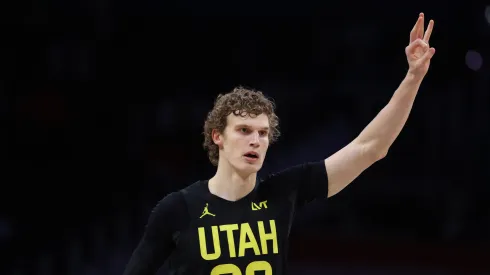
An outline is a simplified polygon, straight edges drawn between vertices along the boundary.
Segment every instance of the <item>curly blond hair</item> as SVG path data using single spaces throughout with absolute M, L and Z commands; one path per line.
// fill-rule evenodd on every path
M 219 154 L 219 147 L 212 141 L 212 132 L 215 128 L 218 132 L 223 133 L 227 125 L 227 119 L 228 115 L 232 114 L 239 116 L 257 116 L 261 114 L 267 115 L 269 120 L 269 144 L 273 144 L 277 140 L 280 135 L 278 124 L 279 120 L 275 112 L 275 104 L 269 99 L 260 91 L 239 86 L 235 88 L 230 92 L 226 94 L 222 94 L 218 95 L 213 108 L 208 114 L 204 126 L 204 137 L 203 148 L 207 150 L 209 159 L 214 166 L 218 166 Z

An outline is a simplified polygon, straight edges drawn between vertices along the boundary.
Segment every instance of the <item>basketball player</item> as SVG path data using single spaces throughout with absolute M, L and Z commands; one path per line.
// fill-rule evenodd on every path
M 385 156 L 407 120 L 420 85 L 428 70 L 431 59 L 435 52 L 428 44 L 434 24 L 431 19 L 424 34 L 424 14 L 420 15 L 410 35 L 410 42 L 406 49 L 409 70 L 390 101 L 356 139 L 336 153 L 324 160 L 295 166 L 269 176 L 261 182 L 256 182 L 256 174 L 262 166 L 268 148 L 279 136 L 278 121 L 273 104 L 260 92 L 239 87 L 227 94 L 219 96 L 204 125 L 205 140 L 204 144 L 213 165 L 217 166 L 216 174 L 210 179 L 199 181 L 182 190 L 169 194 L 156 205 L 151 214 L 143 236 L 126 266 L 125 275 L 154 275 L 166 260 L 171 274 L 200 275 L 219 275 L 223 274 L 242 275 L 264 274 L 273 275 L 285 274 L 289 232 L 295 211 L 306 203 L 318 198 L 331 197 L 343 189 L 371 165 Z

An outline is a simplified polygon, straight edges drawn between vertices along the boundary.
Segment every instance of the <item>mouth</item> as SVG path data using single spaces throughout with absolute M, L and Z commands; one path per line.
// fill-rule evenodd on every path
M 256 152 L 252 151 L 250 152 L 246 152 L 248 153 L 244 154 L 244 157 L 248 160 L 255 160 L 259 159 L 259 154 Z

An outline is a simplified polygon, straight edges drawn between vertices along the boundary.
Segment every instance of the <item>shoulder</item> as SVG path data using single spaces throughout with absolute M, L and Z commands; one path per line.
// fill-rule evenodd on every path
M 168 194 L 159 201 L 158 202 L 154 210 L 161 210 L 166 208 L 169 207 L 177 206 L 183 202 L 183 197 L 180 191 L 176 191 Z
M 178 214 L 184 206 L 185 208 L 185 202 L 181 192 L 177 191 L 178 192 L 173 192 L 168 194 L 159 201 L 158 202 L 153 209 L 150 215 L 150 219 L 149 224 L 154 223 L 158 221 L 163 221 L 169 216 L 173 215 Z
M 147 226 L 150 229 L 154 229 L 158 230 L 164 227 L 171 225 L 177 229 L 183 227 L 187 223 L 189 215 L 188 208 L 189 203 L 193 199 L 189 197 L 196 193 L 199 186 L 199 181 L 185 188 L 180 190 L 169 193 L 160 200 L 157 203 L 151 211 Z
M 158 202 L 153 211 L 154 212 L 159 212 L 176 211 L 177 209 L 181 209 L 185 208 L 186 201 L 193 197 L 198 196 L 203 193 L 202 190 L 203 185 L 203 181 L 197 181 L 182 189 L 168 194 Z
M 328 193 L 328 177 L 324 160 L 321 161 L 304 163 L 284 169 L 277 173 L 269 175 L 265 180 L 260 183 L 264 194 L 273 195 L 282 197 L 286 197 L 298 201 L 298 207 L 300 207 L 316 198 L 326 197 Z
M 266 183 L 283 182 L 295 182 L 315 179 L 318 177 L 326 177 L 326 169 L 323 159 L 322 161 L 306 162 L 280 170 L 279 172 L 272 173 L 262 180 L 262 182 Z
M 184 196 L 191 195 L 196 195 L 200 193 L 202 193 L 204 186 L 206 183 L 206 181 L 202 180 L 200 180 L 195 182 L 180 190 L 180 191 Z
M 305 162 L 283 169 L 278 172 L 272 173 L 260 180 L 260 188 L 265 191 L 268 190 L 279 195 L 290 195 L 291 192 L 296 193 L 301 188 L 307 188 L 315 183 L 324 183 L 328 181 L 324 161 L 317 161 L 315 162 Z

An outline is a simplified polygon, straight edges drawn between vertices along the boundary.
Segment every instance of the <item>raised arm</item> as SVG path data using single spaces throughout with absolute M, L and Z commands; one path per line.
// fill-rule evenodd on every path
M 429 47 L 429 41 L 433 28 L 434 22 L 430 20 L 427 30 L 424 35 L 424 15 L 422 12 L 410 34 L 410 44 L 405 48 L 409 69 L 405 77 L 389 102 L 359 135 L 359 136 L 346 146 L 325 160 L 326 169 L 328 174 L 328 197 L 333 196 L 342 190 L 356 178 L 366 169 L 386 155 L 389 149 L 401 131 L 407 120 L 416 96 L 422 81 L 426 74 L 430 65 L 430 61 L 436 50 Z

